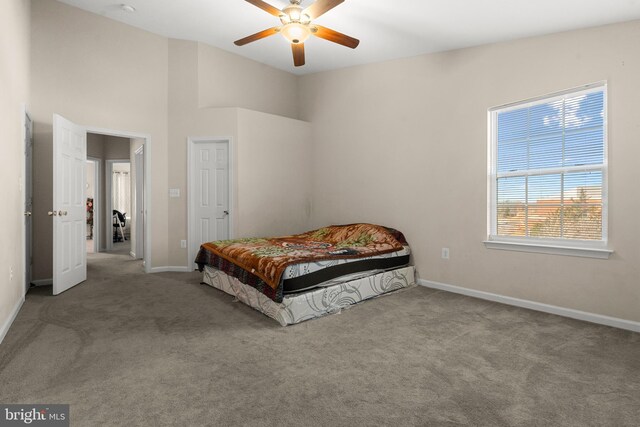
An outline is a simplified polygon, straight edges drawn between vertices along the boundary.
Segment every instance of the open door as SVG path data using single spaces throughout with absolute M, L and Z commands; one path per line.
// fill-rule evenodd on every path
M 49 214 L 53 219 L 53 294 L 56 295 L 86 280 L 87 271 L 86 264 L 86 210 L 85 187 L 86 147 L 86 130 L 81 127 L 58 115 L 54 114 L 53 119 L 53 210 Z
M 144 190 L 144 145 L 135 151 L 134 163 L 135 171 L 135 196 L 134 200 L 135 204 L 135 237 L 136 247 L 132 249 L 138 259 L 144 258 L 144 209 Z

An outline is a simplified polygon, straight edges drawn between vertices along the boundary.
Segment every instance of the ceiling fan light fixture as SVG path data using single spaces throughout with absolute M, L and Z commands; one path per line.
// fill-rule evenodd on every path
M 302 8 L 298 5 L 293 4 L 287 7 L 286 7 L 282 10 L 283 12 L 288 18 L 290 22 L 300 22 L 300 21 L 302 17 Z
M 292 22 L 283 26 L 280 31 L 283 36 L 291 43 L 296 44 L 304 43 L 309 37 L 311 33 L 309 26 L 301 24 L 297 22 Z
M 279 17 L 283 25 L 286 25 L 292 22 L 289 16 L 285 14 L 283 14 L 279 16 Z

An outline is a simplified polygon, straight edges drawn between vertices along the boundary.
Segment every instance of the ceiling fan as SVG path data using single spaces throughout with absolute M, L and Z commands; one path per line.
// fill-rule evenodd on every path
M 242 46 L 278 33 L 282 34 L 291 44 L 293 54 L 294 64 L 297 67 L 305 64 L 305 58 L 304 43 L 311 35 L 354 49 L 358 46 L 359 40 L 338 32 L 311 22 L 346 0 L 317 0 L 308 7 L 304 9 L 300 6 L 301 0 L 290 0 L 290 4 L 281 10 L 261 0 L 244 0 L 279 18 L 282 24 L 262 31 L 233 42 L 238 46 Z

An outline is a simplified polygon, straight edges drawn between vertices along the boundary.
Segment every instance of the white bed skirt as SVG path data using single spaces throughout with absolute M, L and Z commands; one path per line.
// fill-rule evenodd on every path
M 205 266 L 203 274 L 203 282 L 236 297 L 240 301 L 276 320 L 283 326 L 297 323 L 332 313 L 338 312 L 344 308 L 362 301 L 400 289 L 415 285 L 415 271 L 413 266 L 406 267 L 384 272 L 328 287 L 317 288 L 307 292 L 285 296 L 282 303 L 275 302 L 251 286 L 243 284 L 239 280 L 209 266 Z

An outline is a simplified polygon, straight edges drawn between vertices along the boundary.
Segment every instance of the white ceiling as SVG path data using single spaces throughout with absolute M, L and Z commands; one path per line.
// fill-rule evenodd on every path
M 348 0 L 325 14 L 314 22 L 359 39 L 362 43 L 354 50 L 312 36 L 306 43 L 306 66 L 293 67 L 291 48 L 279 34 L 238 48 L 232 41 L 280 24 L 278 19 L 243 0 L 58 0 L 64 3 L 170 38 L 200 41 L 295 74 L 306 74 L 345 67 L 514 39 L 618 22 L 640 19 L 640 0 Z M 265 0 L 279 9 L 288 4 L 287 0 Z M 123 2 L 137 8 L 135 13 L 124 12 L 120 6 Z M 314 0 L 302 0 L 302 7 L 310 5 Z

